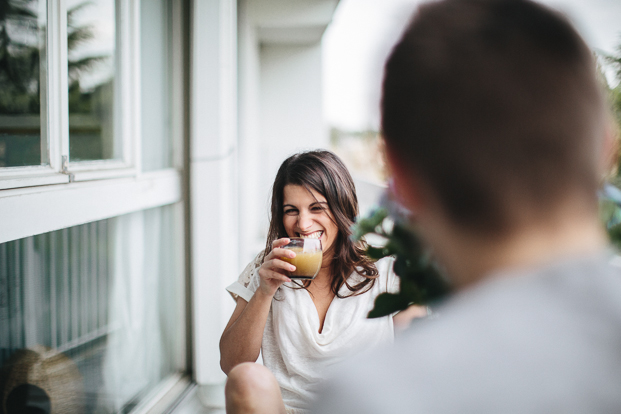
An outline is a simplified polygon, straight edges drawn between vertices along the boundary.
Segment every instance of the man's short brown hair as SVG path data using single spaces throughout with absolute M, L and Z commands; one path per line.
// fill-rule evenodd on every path
M 595 195 L 599 180 L 598 161 L 605 106 L 596 76 L 594 59 L 588 47 L 564 17 L 538 4 L 524 0 L 446 0 L 421 6 L 386 62 L 382 102 L 382 129 L 388 146 L 404 165 L 410 165 L 433 190 L 450 217 L 455 223 L 481 231 L 500 232 L 510 227 L 517 209 L 526 208 L 535 211 L 549 210 L 569 195 L 580 194 L 590 207 L 595 205 Z

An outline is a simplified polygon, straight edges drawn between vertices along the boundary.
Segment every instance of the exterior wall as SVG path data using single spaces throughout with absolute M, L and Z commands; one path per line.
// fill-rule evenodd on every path
M 259 156 L 261 147 L 261 135 L 259 130 L 260 108 L 260 50 L 256 27 L 253 23 L 248 9 L 250 0 L 240 0 L 238 4 L 238 79 L 239 90 L 238 99 L 239 117 L 238 122 L 239 170 L 239 270 L 256 255 L 261 248 L 261 230 L 266 219 L 267 197 L 265 191 L 259 189 L 260 175 L 261 168 L 264 164 L 264 160 Z
M 236 2 L 232 0 L 193 0 L 192 5 L 192 36 L 191 97 L 190 170 L 192 265 L 194 316 L 193 326 L 195 367 L 195 379 L 200 384 L 221 383 L 225 377 L 219 366 L 219 337 L 234 308 L 234 304 L 224 290 L 229 280 L 237 274 L 237 187 L 237 134 L 236 85 L 237 79 L 236 64 Z
M 278 29 L 289 28 L 298 32 L 302 31 L 306 28 L 311 27 L 320 27 L 321 31 L 318 38 L 308 41 L 311 42 L 316 42 L 320 40 L 321 34 L 331 20 L 333 14 L 339 0 L 298 0 L 294 1 L 288 0 L 250 0 L 248 11 L 257 27 Z M 288 43 L 290 39 L 280 39 L 284 43 Z

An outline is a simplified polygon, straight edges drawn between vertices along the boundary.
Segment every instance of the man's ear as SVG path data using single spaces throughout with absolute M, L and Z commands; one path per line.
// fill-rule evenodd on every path
M 415 166 L 407 165 L 401 156 L 397 154 L 396 150 L 392 149 L 390 145 L 386 144 L 386 155 L 390 170 L 392 174 L 394 196 L 397 202 L 402 204 L 412 212 L 416 216 L 426 207 L 425 198 L 423 192 L 422 181 L 416 170 Z

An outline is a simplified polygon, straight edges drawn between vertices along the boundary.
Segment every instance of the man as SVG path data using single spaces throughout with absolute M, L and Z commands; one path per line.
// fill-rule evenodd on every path
M 621 276 L 598 218 L 596 193 L 603 171 L 606 110 L 590 50 L 565 18 L 542 6 L 525 0 L 446 0 L 421 6 L 386 63 L 382 104 L 382 125 L 389 161 L 400 198 L 415 212 L 420 232 L 450 276 L 456 293 L 436 308 L 439 318 L 417 322 L 392 348 L 351 362 L 329 381 L 315 407 L 315 413 L 621 413 Z

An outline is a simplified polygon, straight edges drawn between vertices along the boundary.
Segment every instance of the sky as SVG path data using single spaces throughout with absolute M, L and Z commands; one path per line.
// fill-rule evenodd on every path
M 332 21 L 323 38 L 323 73 L 324 115 L 329 126 L 349 130 L 377 129 L 379 124 L 379 99 L 383 64 L 391 47 L 395 43 L 413 11 L 421 1 L 417 0 L 340 0 Z M 542 2 L 566 14 L 591 47 L 611 54 L 621 42 L 621 0 L 543 0 Z

